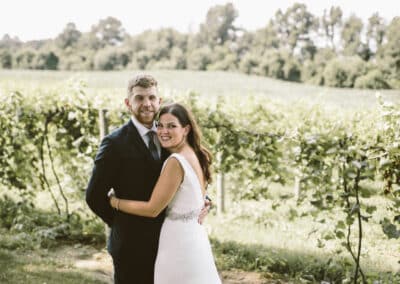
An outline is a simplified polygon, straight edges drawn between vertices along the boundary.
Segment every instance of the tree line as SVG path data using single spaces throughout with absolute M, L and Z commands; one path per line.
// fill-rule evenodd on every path
M 342 8 L 333 6 L 325 10 L 320 17 L 309 12 L 305 4 L 296 3 L 284 11 L 278 10 L 263 28 L 253 31 L 248 31 L 234 24 L 239 14 L 232 3 L 210 7 L 207 13 L 205 21 L 201 23 L 197 33 L 182 33 L 172 28 L 163 28 L 156 30 L 148 30 L 136 35 L 130 35 L 124 28 L 119 20 L 113 17 L 102 19 L 87 32 L 80 32 L 74 23 L 68 23 L 56 38 L 23 42 L 6 34 L 0 41 L 0 69 L 77 70 L 165 69 L 212 70 L 234 71 L 291 81 L 308 83 L 325 86 L 352 88 L 387 89 L 400 88 L 400 33 L 400 17 L 396 17 L 388 22 L 377 13 L 373 14 L 366 24 L 354 14 L 344 19 Z

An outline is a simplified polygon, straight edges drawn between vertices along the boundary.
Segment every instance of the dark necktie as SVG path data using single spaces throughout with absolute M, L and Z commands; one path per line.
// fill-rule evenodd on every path
M 148 146 L 151 154 L 154 160 L 159 160 L 159 157 L 157 148 L 154 142 L 154 134 L 156 134 L 152 131 L 149 131 L 147 134 L 149 139 L 149 143 Z

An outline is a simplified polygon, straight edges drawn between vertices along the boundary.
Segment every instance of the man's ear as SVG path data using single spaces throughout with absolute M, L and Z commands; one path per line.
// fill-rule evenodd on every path
M 126 98 L 124 99 L 125 105 L 129 108 L 130 107 L 130 103 L 128 98 Z

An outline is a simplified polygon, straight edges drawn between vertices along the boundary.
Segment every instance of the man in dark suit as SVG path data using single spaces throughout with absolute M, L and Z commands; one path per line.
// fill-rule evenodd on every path
M 130 283 L 149 284 L 153 283 L 154 264 L 156 257 L 161 226 L 164 219 L 164 212 L 155 218 L 149 218 L 131 215 L 112 209 L 107 196 L 108 191 L 112 188 L 118 198 L 148 201 L 161 171 L 162 164 L 168 155 L 161 148 L 156 136 L 149 133 L 155 133 L 156 129 L 154 118 L 160 107 L 161 99 L 158 95 L 157 82 L 151 75 L 139 75 L 128 82 L 128 95 L 124 102 L 132 116 L 127 123 L 110 134 L 103 139 L 95 159 L 95 164 L 86 193 L 86 201 L 92 211 L 111 227 L 110 236 L 108 242 L 108 250 L 112 257 L 114 266 L 114 283 Z

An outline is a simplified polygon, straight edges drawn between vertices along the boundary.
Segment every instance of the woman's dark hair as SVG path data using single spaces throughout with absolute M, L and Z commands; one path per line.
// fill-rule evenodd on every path
M 196 155 L 199 160 L 205 179 L 208 184 L 212 182 L 211 171 L 212 156 L 209 150 L 204 147 L 201 143 L 201 132 L 191 112 L 186 108 L 182 105 L 177 103 L 173 103 L 162 107 L 159 113 L 159 117 L 164 114 L 169 113 L 176 117 L 182 126 L 184 127 L 188 125 L 190 126 L 190 130 L 187 137 L 187 140 L 190 146 L 193 148 Z

